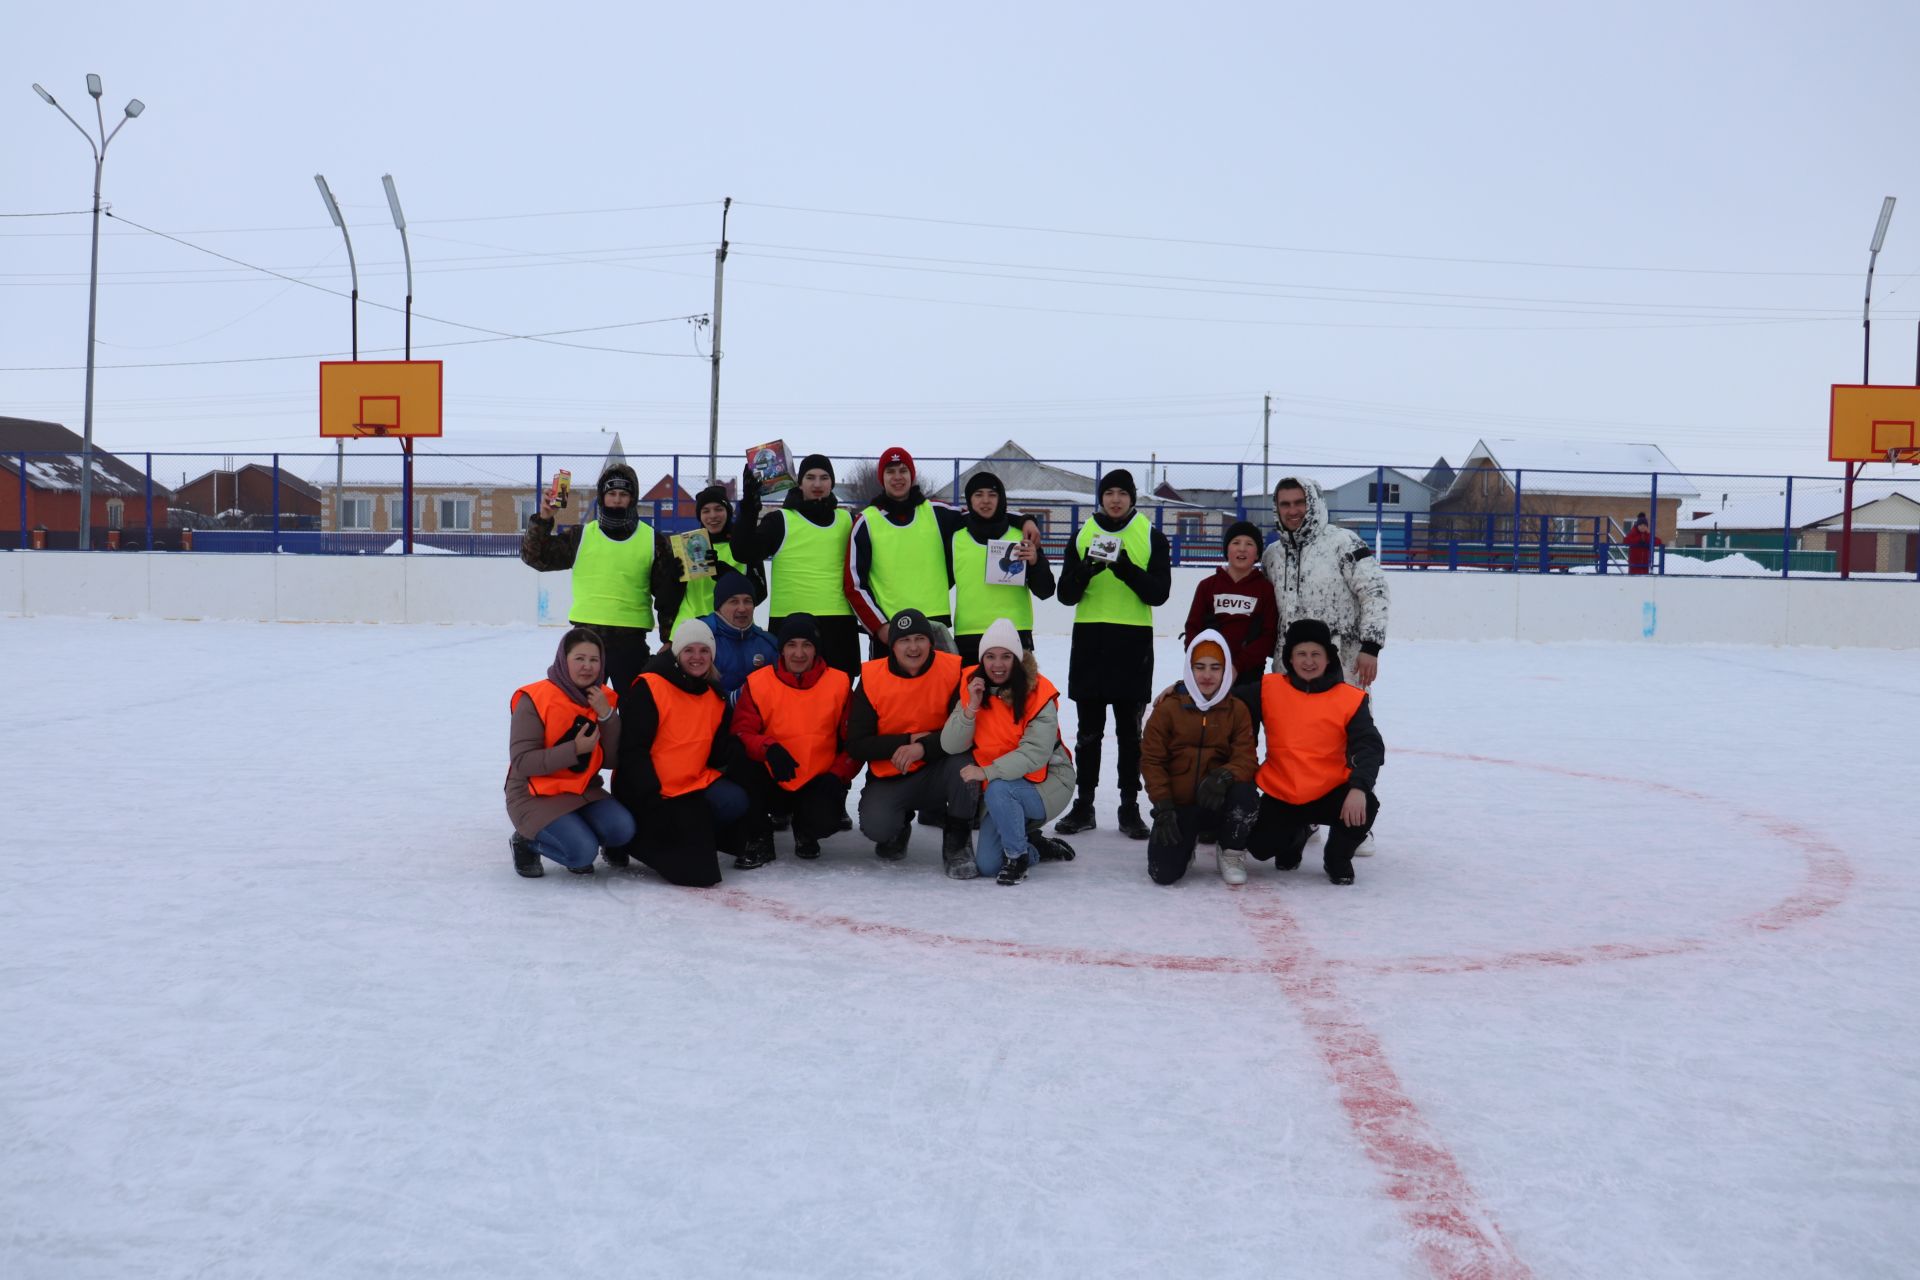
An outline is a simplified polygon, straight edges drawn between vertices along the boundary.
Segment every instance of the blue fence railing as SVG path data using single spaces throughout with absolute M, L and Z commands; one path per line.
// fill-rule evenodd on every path
M 1321 483 L 1330 520 L 1362 536 L 1388 568 L 1411 570 L 1779 576 L 1847 574 L 1920 580 L 1920 476 L 1905 482 L 1891 472 L 1855 483 L 1850 520 L 1839 477 L 1604 472 L 1585 470 L 1355 466 L 1031 458 L 920 458 L 916 478 L 931 497 L 959 504 L 967 477 L 984 468 L 1000 475 L 1015 509 L 1035 515 L 1055 556 L 1096 509 L 1093 477 L 1130 465 L 1144 510 L 1169 540 L 1175 563 L 1217 563 L 1227 526 L 1248 519 L 1270 537 L 1276 527 L 1270 485 L 1293 474 Z M 91 544 L 96 549 L 339 555 L 402 553 L 410 508 L 415 554 L 515 556 L 521 528 L 559 467 L 574 473 L 576 500 L 561 517 L 568 523 L 591 517 L 592 480 L 607 459 L 566 453 L 416 453 L 409 466 L 397 451 L 285 454 L 243 459 L 199 453 L 96 454 Z M 0 448 L 0 550 L 78 545 L 77 454 Z M 641 477 L 641 515 L 657 528 L 676 533 L 696 524 L 692 498 L 708 480 L 705 455 L 629 454 L 624 459 Z M 878 485 L 869 460 L 836 457 L 837 493 L 848 503 L 862 503 Z M 1651 525 L 1651 540 L 1632 532 L 1642 515 Z

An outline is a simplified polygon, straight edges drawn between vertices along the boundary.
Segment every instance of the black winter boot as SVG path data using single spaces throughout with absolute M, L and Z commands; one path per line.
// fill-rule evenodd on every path
M 947 819 L 944 826 L 942 853 L 946 874 L 950 879 L 962 880 L 977 878 L 978 871 L 973 852 L 971 824 L 967 819 Z
M 1059 835 L 1071 835 L 1095 829 L 1097 825 L 1090 797 L 1077 800 L 1068 811 L 1055 825 L 1055 833 Z
M 583 866 L 566 868 L 570 874 L 579 875 L 593 875 L 595 872 L 594 864 L 590 862 Z
M 1136 798 L 1125 798 L 1120 807 L 1118 813 L 1117 825 L 1122 834 L 1133 840 L 1147 840 L 1151 834 L 1148 826 L 1143 822 Z
M 997 877 L 997 883 L 1001 885 L 1014 885 L 1020 883 L 1025 879 L 1032 859 L 1030 855 L 1022 855 L 1007 859 Z
M 541 857 L 534 847 L 532 842 L 516 834 L 510 835 L 510 845 L 514 867 L 519 875 L 529 878 L 537 878 L 544 875 L 544 869 Z
M 1046 834 L 1042 823 L 1028 823 L 1027 835 L 1031 847 L 1039 862 L 1070 861 L 1076 856 L 1073 847 L 1065 841 Z
M 814 860 L 819 858 L 821 851 L 821 845 L 818 839 L 796 835 L 794 852 L 796 857 L 805 860 Z
M 884 861 L 898 861 L 904 857 L 912 835 L 913 822 L 910 816 L 903 824 L 897 835 L 875 846 L 876 855 Z
M 621 848 L 612 848 L 602 847 L 601 852 L 601 857 L 609 867 L 615 869 L 624 869 L 630 867 L 630 856 Z
M 742 851 L 734 857 L 734 869 L 754 869 L 765 865 L 775 859 L 776 853 L 773 841 L 770 835 L 754 837 L 747 841 Z

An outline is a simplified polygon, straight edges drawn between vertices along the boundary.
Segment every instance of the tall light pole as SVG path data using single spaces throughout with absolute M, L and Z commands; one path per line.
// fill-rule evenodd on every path
M 724 198 L 721 236 L 715 255 L 713 334 L 711 358 L 709 465 L 709 485 L 722 483 L 718 473 L 717 456 L 720 369 L 722 354 L 722 314 L 724 267 L 728 252 L 726 229 L 731 196 Z
M 350 309 L 351 313 L 351 359 L 358 361 L 357 338 L 357 318 L 358 288 L 357 269 L 349 232 L 337 204 L 323 175 L 316 174 L 314 179 L 332 221 L 342 232 L 349 258 L 351 285 Z M 336 440 L 336 488 L 334 498 L 334 510 L 337 532 L 343 528 L 342 503 L 344 484 L 344 440 Z
M 108 145 L 127 121 L 138 117 L 145 107 L 138 98 L 129 100 L 124 110 L 124 116 L 111 132 L 106 131 L 101 103 L 103 87 L 100 75 L 88 74 L 86 78 L 88 92 L 96 103 L 96 115 L 99 127 L 99 143 L 38 82 L 32 85 L 34 92 L 71 122 L 87 141 L 94 158 L 94 174 L 92 217 L 92 239 L 84 410 L 83 443 L 78 530 L 78 547 L 82 550 L 90 549 L 93 478 L 93 446 L 92 441 L 98 280 L 102 178 L 105 154 Z
M 1872 278 L 1878 254 L 1881 251 L 1896 201 L 1891 194 L 1884 199 L 1870 247 L 1870 254 L 1863 307 L 1863 363 L 1862 384 L 1870 384 L 1870 311 Z M 1864 465 L 1847 462 L 1845 468 L 1842 539 L 1839 563 L 1841 579 L 1850 578 L 1852 543 L 1852 513 L 1855 478 Z
M 394 224 L 401 238 L 406 266 L 406 284 L 404 335 L 404 359 L 411 361 L 411 308 L 413 293 L 410 248 L 406 230 L 406 223 L 392 175 L 384 174 L 382 181 Z M 412 437 L 403 435 L 400 441 L 403 452 L 403 505 L 404 517 L 403 554 L 410 555 L 413 549 L 413 455 Z

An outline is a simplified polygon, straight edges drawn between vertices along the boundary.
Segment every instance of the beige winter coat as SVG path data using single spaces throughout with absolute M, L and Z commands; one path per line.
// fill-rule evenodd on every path
M 982 767 L 989 781 L 1019 779 L 1044 765 L 1048 773 L 1036 786 L 1043 801 L 1047 821 L 1065 811 L 1073 796 L 1077 773 L 1059 733 L 1056 699 L 1033 716 L 1016 747 Z M 948 756 L 971 752 L 976 722 L 965 712 L 965 691 L 941 731 L 940 746 Z M 1031 651 L 1023 659 L 1030 683 L 1038 676 L 1038 668 Z M 991 695 L 1011 702 L 1004 690 Z
M 515 697 L 512 711 L 509 754 L 510 766 L 505 782 L 506 810 L 516 833 L 530 840 L 553 821 L 609 796 L 598 773 L 581 795 L 534 796 L 529 790 L 528 779 L 569 768 L 580 756 L 570 741 L 548 748 L 541 718 L 530 697 Z M 599 724 L 603 759 L 609 763 L 617 758 L 620 727 L 618 714 Z M 592 715 L 589 708 L 579 708 L 581 716 Z

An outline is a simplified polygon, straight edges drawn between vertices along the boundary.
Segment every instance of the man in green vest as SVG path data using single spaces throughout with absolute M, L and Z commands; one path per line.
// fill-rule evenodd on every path
M 658 616 L 672 618 L 679 607 L 682 589 L 668 539 L 639 518 L 637 476 L 624 462 L 605 468 L 596 485 L 596 516 L 576 527 L 555 528 L 555 513 L 563 503 L 551 484 L 523 534 L 521 559 L 538 572 L 571 570 L 572 603 L 567 617 L 572 624 L 590 627 L 604 640 L 608 681 L 618 694 L 625 695 L 649 657 L 648 635 Z
M 1170 546 L 1165 538 L 1136 508 L 1137 492 L 1131 472 L 1118 468 L 1099 479 L 1099 508 L 1066 550 L 1058 591 L 1060 602 L 1075 607 L 1070 656 L 1068 695 L 1075 705 L 1077 719 L 1076 760 L 1079 793 L 1075 803 L 1054 829 L 1064 836 L 1096 827 L 1093 806 L 1108 708 L 1115 716 L 1120 800 L 1118 827 L 1129 838 L 1145 841 L 1150 835 L 1138 808 L 1142 716 L 1152 695 L 1153 607 L 1166 602 L 1171 588 Z
M 707 535 L 713 553 L 711 562 L 721 576 L 730 570 L 743 574 L 752 585 L 755 606 L 767 599 L 768 593 L 763 570 L 759 562 L 738 558 L 732 545 L 734 512 L 724 487 L 716 484 L 702 489 L 695 497 L 697 520 Z M 693 618 L 702 618 L 716 611 L 722 602 L 714 597 L 717 576 L 684 580 L 683 596 L 672 625 Z
M 964 490 L 966 507 L 961 528 L 948 539 L 948 564 L 955 591 L 954 633 L 962 661 L 970 666 L 978 662 L 982 636 L 995 619 L 1007 618 L 1017 628 L 1024 650 L 1033 651 L 1033 599 L 1052 599 L 1056 586 L 1052 570 L 1029 521 L 1023 521 L 1024 528 L 1016 529 L 1009 513 L 1004 485 L 994 473 L 982 470 L 969 477 Z M 1025 566 L 1025 584 L 990 581 L 990 568 L 1007 568 L 1000 561 Z
M 857 677 L 860 665 L 859 627 L 844 589 L 844 569 L 852 525 L 852 515 L 834 498 L 834 465 L 825 455 L 815 453 L 801 459 L 798 486 L 786 491 L 781 509 L 761 515 L 760 478 L 749 465 L 744 475 L 739 518 L 732 535 L 732 551 L 743 562 L 764 563 L 770 582 L 770 629 L 777 634 L 788 616 L 803 613 L 814 616 L 819 636 L 818 650 L 831 666 Z

